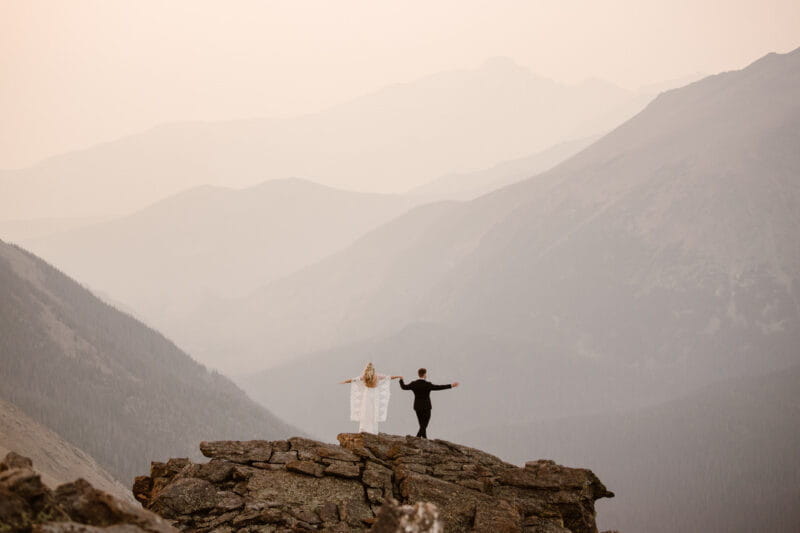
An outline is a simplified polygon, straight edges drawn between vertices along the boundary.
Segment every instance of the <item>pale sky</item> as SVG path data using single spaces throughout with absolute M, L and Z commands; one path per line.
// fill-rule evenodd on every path
M 470 0 L 382 1 L 278 1 L 2 0 L 0 12 L 0 168 L 28 166 L 41 158 L 134 133 L 164 122 L 191 119 L 208 120 L 261 117 L 312 112 L 387 85 L 446 70 L 478 67 L 487 57 L 506 56 L 544 76 L 568 83 L 595 76 L 630 88 L 682 77 L 697 72 L 710 73 L 741 68 L 769 51 L 786 52 L 800 46 L 800 3 L 796 0 L 676 0 L 662 1 L 632 0 L 474 1 Z

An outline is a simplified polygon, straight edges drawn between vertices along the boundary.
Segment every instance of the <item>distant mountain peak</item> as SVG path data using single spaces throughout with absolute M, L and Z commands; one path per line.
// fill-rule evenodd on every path
M 525 67 L 517 63 L 514 59 L 507 56 L 493 56 L 486 59 L 482 64 L 480 68 L 483 70 L 530 70 Z
M 576 87 L 554 81 L 507 57 L 492 57 L 477 65 L 435 73 L 405 82 L 392 84 L 310 114 L 291 117 L 213 121 L 187 121 L 162 125 L 144 132 L 52 158 L 32 168 L 0 172 L 0 210 L 5 218 L 80 217 L 132 212 L 175 193 L 201 183 L 240 187 L 272 178 L 307 176 L 321 183 L 346 190 L 394 193 L 421 185 L 436 176 L 490 167 L 500 161 L 518 158 L 572 138 L 586 137 L 611 129 L 641 109 L 640 98 L 629 91 L 599 87 Z M 503 132 L 501 142 L 496 132 Z

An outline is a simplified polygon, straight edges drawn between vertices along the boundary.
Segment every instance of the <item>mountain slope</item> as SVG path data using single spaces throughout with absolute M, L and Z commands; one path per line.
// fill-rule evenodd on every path
M 464 204 L 436 204 L 419 208 L 366 236 L 347 250 L 293 276 L 273 283 L 247 299 L 199 312 L 192 321 L 212 321 L 217 328 L 212 336 L 186 331 L 186 342 L 209 346 L 212 352 L 240 347 L 242 360 L 253 361 L 256 353 L 282 357 L 389 334 L 414 321 L 440 322 L 461 330 L 528 340 L 548 351 L 622 362 L 686 377 L 686 390 L 715 379 L 788 364 L 796 359 L 798 345 L 800 246 L 795 233 L 800 224 L 800 102 L 800 50 L 788 54 L 767 56 L 743 70 L 719 75 L 661 95 L 647 109 L 573 158 L 543 174 Z
M 645 111 L 547 176 L 557 183 L 542 196 L 538 184 L 529 181 L 499 193 L 528 199 L 485 234 L 478 248 L 426 300 L 440 315 L 468 328 L 477 327 L 502 335 L 522 335 L 593 357 L 613 357 L 635 364 L 644 358 L 677 371 L 707 373 L 721 366 L 732 375 L 796 360 L 798 342 L 800 243 L 795 237 L 800 221 L 800 104 L 795 97 L 800 86 L 800 50 L 783 56 L 769 55 L 743 70 L 709 78 L 686 88 L 663 94 Z
M 25 247 L 73 277 L 131 308 L 161 330 L 168 330 L 173 316 L 183 314 L 207 299 L 244 293 L 314 262 L 344 247 L 368 231 L 403 212 L 412 205 L 412 200 L 400 196 L 357 193 L 333 189 L 303 180 L 291 179 L 268 181 L 256 186 L 238 190 L 215 187 L 199 187 L 168 198 L 129 216 L 83 228 L 21 243 Z
M 107 220 L 105 217 L 75 218 L 49 218 L 26 220 L 0 220 L 0 238 L 8 242 L 19 242 L 29 239 L 34 239 L 57 233 L 74 230 Z
M 151 460 L 173 454 L 190 454 L 198 439 L 284 436 L 294 430 L 257 405 L 226 378 L 205 369 L 159 334 L 102 302 L 76 283 L 34 256 L 16 247 L 0 242 L 0 390 L 4 399 L 17 405 L 36 421 L 45 425 L 88 453 L 124 483 L 145 469 Z
M 124 214 L 196 185 L 248 186 L 271 178 L 308 177 L 325 184 L 351 190 L 404 191 L 443 174 L 489 167 L 497 162 L 520 157 L 566 140 L 604 133 L 641 109 L 650 99 L 598 81 L 566 86 L 537 76 L 508 60 L 496 59 L 476 69 L 445 72 L 408 83 L 394 85 L 317 114 L 285 119 L 238 120 L 225 122 L 168 124 L 133 136 L 45 160 L 32 168 L 0 172 L 0 210 L 5 218 L 74 217 Z
M 616 498 L 603 504 L 601 527 L 625 531 L 672 532 L 676 531 L 793 532 L 800 528 L 800 512 L 796 504 L 800 495 L 800 455 L 800 365 L 781 372 L 718 383 L 681 399 L 645 409 L 618 415 L 567 418 L 528 424 L 502 423 L 459 434 L 459 441 L 475 446 L 491 444 L 487 449 L 517 461 L 533 455 L 580 465 L 595 465 L 599 475 L 615 488 Z
M 590 137 L 583 139 L 565 141 L 542 151 L 526 157 L 500 163 L 489 168 L 467 173 L 457 173 L 445 175 L 412 190 L 409 194 L 430 199 L 447 200 L 469 200 L 548 170 L 584 149 L 600 137 Z
M 28 454 L 35 463 L 42 476 L 43 482 L 52 488 L 82 478 L 101 490 L 108 492 L 119 498 L 133 500 L 130 490 L 123 486 L 101 467 L 89 455 L 67 442 L 51 430 L 34 421 L 18 408 L 10 403 L 0 400 L 0 455 L 4 456 L 10 451 Z

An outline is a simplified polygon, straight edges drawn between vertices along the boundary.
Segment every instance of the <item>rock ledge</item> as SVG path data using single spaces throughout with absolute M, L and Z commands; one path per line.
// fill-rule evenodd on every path
M 136 499 L 183 531 L 222 533 L 271 532 L 311 530 L 336 531 L 388 531 L 402 523 L 405 531 L 442 531 L 441 522 L 447 531 L 524 532 L 547 533 L 596 533 L 594 501 L 604 497 L 614 497 L 591 471 L 560 466 L 551 461 L 533 461 L 519 468 L 484 452 L 445 441 L 363 433 L 338 435 L 339 446 L 296 437 L 285 441 L 221 441 L 200 443 L 200 450 L 211 462 L 198 464 L 182 458 L 152 463 L 150 475 L 137 477 L 133 489 Z

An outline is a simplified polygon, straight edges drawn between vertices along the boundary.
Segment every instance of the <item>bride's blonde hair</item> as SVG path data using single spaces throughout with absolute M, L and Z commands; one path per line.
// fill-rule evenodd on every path
M 364 382 L 368 387 L 373 388 L 377 386 L 377 375 L 373 364 L 370 361 L 366 366 L 362 374 L 362 378 Z

